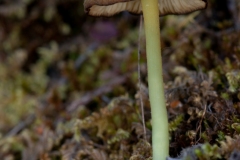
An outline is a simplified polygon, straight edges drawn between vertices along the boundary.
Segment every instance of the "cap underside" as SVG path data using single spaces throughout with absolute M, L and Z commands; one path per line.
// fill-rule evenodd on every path
M 84 4 L 85 10 L 89 15 L 96 16 L 111 16 L 118 13 L 123 11 L 127 11 L 134 14 L 140 14 L 142 13 L 141 0 L 117 0 L 111 0 L 113 1 L 105 0 L 100 0 L 100 2 L 96 3 L 96 0 L 85 0 Z M 192 12 L 198 10 L 206 8 L 207 3 L 205 1 L 201 0 L 159 0 L 159 8 L 160 14 L 161 16 L 169 14 L 184 14 Z

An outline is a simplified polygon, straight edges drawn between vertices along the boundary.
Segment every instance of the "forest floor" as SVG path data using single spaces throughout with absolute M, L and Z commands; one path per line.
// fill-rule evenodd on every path
M 87 16 L 84 12 L 82 1 L 72 0 L 67 1 L 53 0 L 19 0 L 17 4 L 14 0 L 2 0 L 0 6 L 0 158 L 6 160 L 51 160 L 65 159 L 94 160 L 140 160 L 151 159 L 151 112 L 148 97 L 148 92 L 144 30 L 139 31 L 139 16 L 122 13 L 110 18 L 99 18 Z M 182 160 L 187 157 L 203 160 L 216 159 L 227 159 L 236 160 L 240 155 L 240 18 L 240 3 L 233 0 L 221 0 L 221 3 L 210 0 L 207 9 L 182 16 L 173 15 L 161 17 L 161 42 L 163 57 L 165 92 L 169 121 L 170 157 L 176 157 L 182 154 Z M 147 132 L 144 136 L 140 106 L 140 96 L 142 98 Z M 138 78 L 138 64 L 140 68 L 141 78 Z M 138 63 L 138 50 L 142 52 Z M 141 80 L 141 91 L 138 87 Z

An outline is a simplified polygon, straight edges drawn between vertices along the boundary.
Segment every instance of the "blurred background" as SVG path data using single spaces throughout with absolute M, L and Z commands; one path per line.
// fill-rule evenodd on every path
M 139 33 L 140 16 L 133 15 L 124 12 L 109 18 L 87 16 L 84 12 L 82 0 L 0 0 L 0 156 L 7 160 L 16 159 L 32 160 L 37 159 L 128 159 L 134 155 L 139 155 L 135 148 L 142 148 L 142 155 L 145 159 L 151 156 L 151 146 L 142 143 L 150 143 L 151 130 L 150 119 L 150 108 L 148 100 L 146 62 L 144 32 L 143 28 Z M 240 0 L 208 0 L 208 8 L 204 10 L 185 15 L 172 15 L 161 17 L 161 38 L 164 68 L 164 77 L 169 114 L 171 136 L 170 156 L 177 156 L 182 149 L 198 142 L 209 142 L 213 144 L 219 140 L 224 140 L 221 135 L 228 135 L 232 136 L 239 132 L 234 129 L 230 130 L 227 125 L 240 122 L 239 118 L 240 104 L 240 70 Z M 189 113 L 189 107 L 195 107 L 194 114 L 204 110 L 203 104 L 210 105 L 216 107 L 206 112 L 218 119 L 219 125 L 213 125 L 216 119 L 208 120 L 210 129 L 203 128 L 200 134 L 198 126 L 205 125 L 200 123 L 201 118 Z M 139 105 L 139 96 L 142 95 L 144 105 L 147 128 L 147 141 L 140 141 L 144 138 Z M 142 90 L 138 90 L 138 49 L 142 50 L 140 63 Z M 217 115 L 224 115 L 230 120 L 226 122 Z M 196 131 L 194 136 L 184 133 L 193 133 L 189 131 Z M 236 113 L 235 119 L 227 117 Z M 224 106 L 231 107 L 224 110 Z M 202 133 L 206 134 L 203 139 Z

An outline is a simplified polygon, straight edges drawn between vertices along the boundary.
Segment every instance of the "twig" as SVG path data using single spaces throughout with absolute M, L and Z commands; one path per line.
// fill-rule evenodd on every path
M 11 130 L 5 135 L 5 137 L 14 136 L 17 134 L 33 122 L 35 119 L 36 118 L 34 114 L 29 115 L 24 121 L 23 121 L 19 123 Z
M 72 102 L 69 106 L 67 110 L 68 112 L 72 112 L 76 110 L 79 106 L 84 105 L 85 105 L 91 101 L 94 98 L 98 96 L 100 96 L 109 92 L 115 87 L 119 85 L 124 83 L 127 79 L 128 75 L 123 75 L 125 76 L 119 76 L 113 79 L 105 85 L 100 87 L 97 89 L 93 91 L 90 91 L 88 92 L 79 99 L 76 100 Z
M 207 106 L 205 103 L 204 108 L 204 112 L 203 113 L 200 121 L 198 127 L 196 131 L 196 134 L 200 129 L 200 135 L 201 133 L 201 125 L 206 112 Z M 199 138 L 196 142 L 197 144 L 198 142 L 201 138 L 201 136 L 199 136 Z

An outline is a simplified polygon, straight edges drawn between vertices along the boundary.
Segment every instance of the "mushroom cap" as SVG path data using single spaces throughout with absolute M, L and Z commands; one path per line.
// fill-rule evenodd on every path
M 111 16 L 118 13 L 123 11 L 127 11 L 134 14 L 142 14 L 142 11 L 141 0 L 85 0 L 84 2 L 84 6 L 85 10 L 89 15 L 96 16 Z M 158 0 L 160 14 L 161 16 L 169 14 L 184 14 L 192 12 L 198 10 L 206 8 L 207 4 L 206 0 Z

